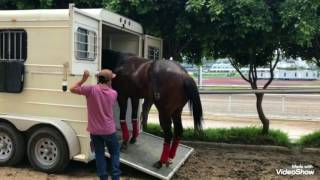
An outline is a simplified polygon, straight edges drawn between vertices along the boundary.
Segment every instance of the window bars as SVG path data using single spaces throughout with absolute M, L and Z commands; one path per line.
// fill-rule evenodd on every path
M 150 46 L 148 46 L 148 59 L 153 60 L 159 60 L 159 55 L 160 49 L 156 47 Z
M 86 60 L 91 61 L 95 60 L 97 53 L 97 37 L 95 32 L 94 31 L 90 31 L 83 28 L 78 28 L 76 32 L 75 33 L 75 50 L 76 58 L 79 60 Z
M 3 61 L 22 61 L 22 62 L 26 60 L 27 50 L 27 36 L 25 31 L 24 30 L 10 29 L 6 29 L 4 30 L 0 30 L 0 60 Z

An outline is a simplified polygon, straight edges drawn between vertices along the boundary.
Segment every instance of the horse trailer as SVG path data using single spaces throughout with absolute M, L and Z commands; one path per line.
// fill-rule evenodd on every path
M 162 59 L 162 39 L 144 34 L 142 26 L 138 23 L 128 18 L 104 9 L 78 9 L 71 4 L 69 9 L 53 10 L 12 10 L 0 11 L 0 165 L 15 165 L 26 155 L 33 167 L 39 170 L 52 173 L 63 170 L 69 160 L 88 162 L 94 159 L 94 154 L 90 147 L 90 136 L 86 130 L 87 122 L 87 115 L 85 98 L 70 93 L 67 86 L 80 79 L 84 70 L 89 70 L 91 75 L 86 84 L 96 84 L 96 79 L 92 75 L 101 69 L 102 49 L 110 49 L 133 54 L 155 60 Z M 121 155 L 121 162 L 131 166 L 162 179 L 169 179 L 191 153 L 193 148 L 181 145 L 176 161 L 172 167 L 160 170 L 153 169 L 146 161 L 157 161 L 162 149 L 162 139 L 142 132 L 138 143 L 134 145 L 128 153 Z M 115 113 L 119 130 L 119 114 Z M 140 158 L 135 156 L 143 156 L 148 153 L 152 155 Z M 129 120 L 130 107 L 126 113 Z M 146 141 L 151 141 L 152 146 Z M 117 106 L 114 111 L 118 112 Z

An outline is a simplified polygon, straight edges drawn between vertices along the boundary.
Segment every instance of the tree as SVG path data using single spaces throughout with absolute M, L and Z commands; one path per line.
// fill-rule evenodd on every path
M 74 1 L 66 0 L 0 0 L 0 5 L 1 9 L 11 10 L 18 9 L 40 9 L 49 8 L 60 9 L 64 9 L 68 8 L 69 3 L 75 3 L 77 7 L 82 8 L 93 8 L 102 7 L 102 1 L 104 0 L 72 0 Z
M 319 68 L 320 66 L 320 0 L 311 0 L 307 1 L 303 0 L 286 0 L 283 4 L 283 8 L 281 12 L 281 18 L 283 22 L 283 28 L 287 29 L 288 35 L 283 37 L 291 37 L 282 44 L 282 48 L 287 56 L 295 58 L 298 57 L 302 57 L 302 58 L 316 63 Z
M 202 52 L 202 45 L 195 31 L 197 31 L 197 23 L 192 15 L 191 17 L 185 9 L 187 0 L 170 0 L 156 1 L 134 0 L 129 0 L 125 1 L 121 0 L 103 0 L 104 4 L 107 8 L 127 16 L 143 24 L 145 33 L 163 38 L 164 42 L 163 52 L 166 59 L 173 57 L 174 60 L 181 60 L 181 55 L 187 56 L 191 60 L 197 63 L 201 62 Z
M 231 63 L 244 80 L 249 83 L 252 89 L 265 89 L 272 83 L 274 76 L 274 70 L 280 58 L 281 36 L 285 34 L 282 28 L 282 24 L 280 20 L 280 13 L 281 7 L 283 1 L 269 0 L 230 0 L 226 1 L 220 0 L 188 0 L 187 10 L 192 13 L 197 17 L 201 17 L 200 21 L 204 22 L 201 28 L 206 29 L 206 33 L 201 32 L 203 36 L 202 41 L 205 44 L 206 54 L 216 57 L 228 57 Z M 256 106 L 259 117 L 263 125 L 262 133 L 265 134 L 269 131 L 269 120 L 265 115 L 262 106 L 264 93 L 256 93 Z M 262 87 L 258 84 L 257 68 L 262 66 L 269 67 L 270 77 Z M 250 67 L 247 76 L 239 70 L 244 66 Z M 207 18 L 203 21 L 203 17 Z
M 0 0 L 0 5 L 1 9 L 11 10 L 18 9 L 32 9 L 45 8 L 49 8 L 52 6 L 53 0 L 2 0 L 1 2 Z

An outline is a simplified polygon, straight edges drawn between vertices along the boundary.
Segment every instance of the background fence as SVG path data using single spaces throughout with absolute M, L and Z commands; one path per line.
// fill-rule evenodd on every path
M 256 100 L 255 93 L 265 93 L 263 101 L 263 109 L 267 117 L 281 119 L 304 120 L 313 120 L 320 121 L 320 90 L 312 88 L 313 89 L 281 89 L 259 90 L 205 90 L 200 90 L 203 109 L 205 115 L 214 115 L 237 116 L 258 117 L 256 107 Z M 188 113 L 189 109 L 186 105 L 184 111 Z

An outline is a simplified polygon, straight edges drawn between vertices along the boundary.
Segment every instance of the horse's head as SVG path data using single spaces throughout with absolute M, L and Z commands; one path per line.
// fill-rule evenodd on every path
M 104 69 L 109 69 L 113 71 L 114 71 L 124 62 L 129 58 L 127 57 L 133 56 L 133 54 L 125 53 L 120 52 L 108 49 L 103 49 L 102 52 L 102 59 L 101 68 Z

